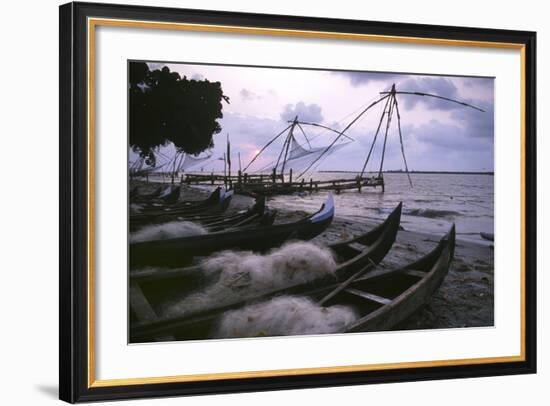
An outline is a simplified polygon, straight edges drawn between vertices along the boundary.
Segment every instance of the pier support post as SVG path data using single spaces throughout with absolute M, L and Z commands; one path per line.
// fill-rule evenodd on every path
M 290 168 L 289 173 L 289 182 L 292 187 L 292 180 L 293 172 L 292 168 Z

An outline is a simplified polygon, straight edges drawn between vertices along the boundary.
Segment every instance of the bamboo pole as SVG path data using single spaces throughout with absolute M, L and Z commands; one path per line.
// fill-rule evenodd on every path
M 401 127 L 400 118 L 400 113 L 398 105 L 397 99 L 398 98 L 394 97 L 395 110 L 397 114 L 398 129 L 401 147 L 401 150 L 407 175 L 411 188 L 413 186 L 412 182 L 408 168 L 407 161 L 405 155 L 404 145 L 403 140 Z
M 298 125 L 303 132 L 303 130 L 301 126 L 301 124 L 318 127 L 321 128 L 331 131 L 344 137 L 350 140 L 351 141 L 355 141 L 355 139 L 351 137 L 344 133 L 329 127 L 316 123 L 306 122 L 300 121 L 299 120 Z M 309 141 L 308 139 L 308 143 L 309 145 Z
M 366 169 L 368 163 L 370 159 L 372 153 L 378 136 L 380 131 L 381 126 L 387 110 L 390 99 L 388 98 L 378 124 L 370 149 L 362 169 L 360 176 L 362 178 Z
M 282 157 L 285 150 L 286 150 L 286 146 L 290 141 L 290 132 L 286 137 L 280 152 L 279 153 L 274 169 L 278 168 L 281 158 Z
M 361 117 L 371 108 L 383 100 L 387 99 L 390 96 L 386 95 L 372 103 L 351 121 L 333 141 L 321 154 L 321 155 L 314 160 L 298 177 L 299 178 L 305 174 L 320 158 L 324 156 L 324 155 L 344 134 L 354 123 L 358 121 L 360 117 Z
M 231 150 L 230 145 L 229 134 L 227 134 L 227 164 L 229 181 L 231 181 Z
M 286 164 L 288 154 L 291 142 L 294 136 L 293 133 L 294 133 L 294 129 L 297 123 L 298 117 L 299 116 L 295 116 L 295 118 L 289 132 L 289 136 L 287 138 L 287 142 L 282 167 L 281 174 L 283 178 L 282 177 L 283 184 L 284 182 L 284 171 Z
M 298 127 L 301 131 L 309 147 L 310 149 L 311 147 L 311 145 L 309 140 L 304 130 L 298 121 L 297 125 Z
M 470 104 L 453 99 L 442 96 L 427 93 L 419 92 L 396 91 L 392 92 L 395 94 L 413 95 L 416 96 L 427 96 L 436 98 L 455 103 L 459 104 L 465 107 L 469 107 L 479 111 L 481 112 L 485 112 L 485 110 Z M 379 94 L 387 94 L 392 93 L 391 91 L 389 92 L 382 92 Z
M 253 158 L 244 169 L 246 171 L 250 165 L 254 162 L 263 151 L 268 147 L 278 138 L 288 130 L 291 126 L 292 125 L 289 125 L 283 130 L 268 142 Z
M 224 169 L 224 186 L 227 187 L 227 165 L 226 154 L 225 151 L 223 155 Z
M 393 113 L 393 103 L 391 103 L 389 107 L 389 109 L 387 119 L 386 127 L 382 152 L 381 160 L 380 165 L 379 172 L 378 176 L 380 177 L 383 169 L 383 165 L 384 161 L 388 134 L 390 126 Z M 392 93 L 390 97 L 390 98 L 394 98 L 396 94 Z M 395 91 L 395 85 L 393 85 L 391 90 Z

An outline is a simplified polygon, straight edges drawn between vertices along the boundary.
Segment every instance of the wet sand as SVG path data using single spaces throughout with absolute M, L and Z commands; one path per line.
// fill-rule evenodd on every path
M 492 326 L 494 321 L 494 271 L 493 246 L 466 241 L 457 240 L 454 259 L 448 274 L 443 283 L 429 303 L 404 322 L 393 329 L 397 330 Z M 383 268 L 392 269 L 414 261 L 435 247 L 441 236 L 409 231 L 401 229 L 391 250 L 379 266 Z M 337 213 L 330 227 L 322 234 L 311 241 L 321 243 L 331 243 L 341 241 L 369 230 L 376 224 L 371 221 L 360 222 L 339 218 Z M 181 199 L 187 200 L 202 199 L 209 195 L 209 190 L 182 186 Z M 298 211 L 286 211 L 277 209 L 276 223 L 290 222 L 307 216 L 309 213 Z M 249 207 L 253 202 L 252 198 L 239 195 L 234 195 L 229 211 L 236 211 Z M 140 182 L 140 193 L 148 193 L 156 188 L 159 184 Z

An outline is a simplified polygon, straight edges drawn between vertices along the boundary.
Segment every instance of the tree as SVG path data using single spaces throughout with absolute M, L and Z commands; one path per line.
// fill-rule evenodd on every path
M 129 68 L 129 124 L 130 134 L 129 138 L 130 146 L 144 158 L 148 164 L 154 166 L 155 162 L 154 150 L 159 146 L 172 142 L 179 151 L 191 154 L 197 154 L 213 146 L 213 136 L 222 130 L 216 119 L 223 118 L 222 109 L 222 99 L 229 103 L 228 97 L 224 96 L 220 82 L 211 82 L 207 80 L 190 80 L 164 66 L 161 70 L 150 70 L 145 62 L 131 62 Z

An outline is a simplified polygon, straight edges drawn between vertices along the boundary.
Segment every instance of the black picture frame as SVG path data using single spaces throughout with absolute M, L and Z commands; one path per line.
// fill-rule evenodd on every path
M 334 19 L 149 7 L 85 3 L 68 3 L 60 7 L 60 110 L 59 114 L 60 128 L 60 272 L 59 287 L 60 315 L 59 342 L 60 364 L 60 399 L 72 403 L 76 402 L 136 398 L 274 390 L 441 379 L 536 373 L 536 32 L 518 31 Z M 491 43 L 511 43 L 521 45 L 525 54 L 524 77 L 524 133 L 525 161 L 524 174 L 525 208 L 523 221 L 525 229 L 524 332 L 524 359 L 519 361 L 460 365 L 421 367 L 355 372 L 326 373 L 186 382 L 175 382 L 106 386 L 90 385 L 88 341 L 88 298 L 89 289 L 87 276 L 88 256 L 88 221 L 87 212 L 90 199 L 87 186 L 87 128 L 88 122 L 87 95 L 87 21 L 88 17 L 265 28 L 273 29 L 332 32 L 464 41 L 481 41 Z

